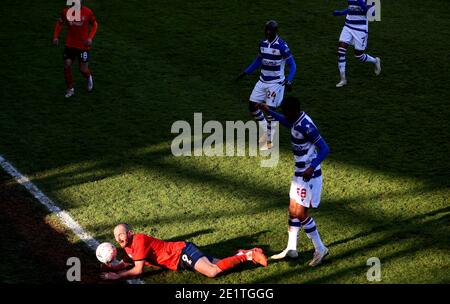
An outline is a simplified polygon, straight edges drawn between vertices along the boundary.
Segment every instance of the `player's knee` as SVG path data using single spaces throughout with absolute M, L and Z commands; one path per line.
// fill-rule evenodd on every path
M 308 214 L 307 210 L 303 209 L 304 210 L 300 210 L 297 215 L 297 218 L 301 221 L 303 221 L 308 218 Z
M 297 208 L 293 207 L 294 206 L 289 206 L 289 209 L 288 210 L 290 218 L 297 218 L 298 216 Z
M 305 208 L 299 205 L 297 206 L 292 206 L 292 204 L 289 208 L 289 214 L 290 218 L 297 218 L 301 220 L 301 221 L 306 219 L 308 216 L 308 212 L 307 208 Z

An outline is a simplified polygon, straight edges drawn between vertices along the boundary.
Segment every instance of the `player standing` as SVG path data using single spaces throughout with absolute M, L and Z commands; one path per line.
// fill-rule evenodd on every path
M 349 45 L 354 45 L 354 55 L 361 63 L 368 62 L 374 65 L 374 70 L 377 77 L 381 72 L 381 61 L 379 57 L 373 57 L 369 54 L 365 54 L 365 50 L 367 46 L 368 34 L 368 22 L 367 13 L 369 8 L 366 4 L 366 0 L 348 0 L 348 8 L 344 10 L 336 10 L 333 12 L 333 16 L 337 16 L 346 15 L 346 19 L 339 39 L 338 54 L 338 66 L 340 74 L 340 81 L 335 87 L 342 87 L 347 84 L 346 71 L 346 53 Z
M 296 63 L 286 42 L 278 36 L 278 22 L 271 20 L 265 24 L 265 39 L 260 42 L 258 55 L 252 64 L 245 69 L 237 78 L 238 80 L 251 73 L 255 70 L 261 67 L 259 80 L 256 84 L 251 94 L 249 104 L 249 109 L 253 118 L 257 121 L 264 132 L 259 141 L 262 150 L 272 149 L 272 141 L 274 134 L 272 127 L 273 118 L 270 115 L 266 115 L 257 108 L 257 103 L 266 103 L 272 109 L 276 109 L 283 99 L 285 86 L 289 92 L 292 90 L 292 83 L 296 70 Z M 286 79 L 284 69 L 287 62 L 289 69 L 289 73 Z
M 298 256 L 297 249 L 297 239 L 299 231 L 302 227 L 306 234 L 311 239 L 315 249 L 313 258 L 308 265 L 315 266 L 321 263 L 322 259 L 328 254 L 328 250 L 322 242 L 315 221 L 308 213 L 309 208 L 319 208 L 322 185 L 322 173 L 320 165 L 329 153 L 329 148 L 327 144 L 320 134 L 318 129 L 312 120 L 306 113 L 301 111 L 299 99 L 292 97 L 286 97 L 281 104 L 283 115 L 272 110 L 263 104 L 258 104 L 259 108 L 269 114 L 285 126 L 291 129 L 291 141 L 295 163 L 294 175 L 291 183 L 290 192 L 288 242 L 286 249 L 280 253 L 271 257 L 273 259 L 281 259 L 287 256 L 294 258 Z
M 87 89 L 90 93 L 93 89 L 93 80 L 91 72 L 88 66 L 92 41 L 98 28 L 98 24 L 92 11 L 84 5 L 82 5 L 80 0 L 80 13 L 78 17 L 77 14 L 72 15 L 73 8 L 66 7 L 61 13 L 55 25 L 53 40 L 54 45 L 58 45 L 59 41 L 58 37 L 65 23 L 68 27 L 64 51 L 64 76 L 67 89 L 65 95 L 67 99 L 75 94 L 71 67 L 73 62 L 78 59 L 80 72 L 87 80 Z M 89 32 L 89 25 L 91 25 L 91 29 Z
M 196 271 L 208 277 L 215 277 L 221 273 L 245 262 L 249 261 L 263 266 L 267 266 L 267 259 L 261 248 L 254 248 L 250 250 L 239 250 L 235 255 L 223 259 L 219 259 L 207 256 L 200 251 L 193 243 L 184 241 L 170 242 L 164 241 L 145 234 L 134 234 L 126 223 L 118 224 L 114 229 L 114 235 L 116 240 L 133 262 L 129 264 L 122 261 L 119 265 L 113 266 L 108 265 L 110 272 L 102 273 L 101 278 L 109 280 L 114 280 L 122 278 L 132 277 L 142 274 L 144 266 L 155 266 L 173 270 L 182 270 L 186 269 Z

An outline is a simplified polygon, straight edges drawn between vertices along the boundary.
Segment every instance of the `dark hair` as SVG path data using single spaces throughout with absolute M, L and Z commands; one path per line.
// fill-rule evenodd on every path
M 269 30 L 276 32 L 278 31 L 278 25 L 277 21 L 273 20 L 268 20 L 270 21 L 267 21 L 265 25 L 265 29 L 266 31 Z
M 284 98 L 281 104 L 282 111 L 285 112 L 299 112 L 301 111 L 300 100 L 296 97 L 290 96 L 285 98 Z

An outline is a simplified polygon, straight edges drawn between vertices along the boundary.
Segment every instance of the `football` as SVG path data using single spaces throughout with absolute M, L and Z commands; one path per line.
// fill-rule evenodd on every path
M 117 254 L 117 250 L 115 246 L 112 244 L 108 242 L 104 242 L 99 245 L 96 250 L 96 256 L 98 260 L 102 263 L 109 263 L 115 260 Z

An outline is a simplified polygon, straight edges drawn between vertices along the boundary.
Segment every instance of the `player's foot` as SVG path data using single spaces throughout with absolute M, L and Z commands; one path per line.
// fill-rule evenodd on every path
M 267 258 L 264 253 L 262 249 L 256 247 L 250 250 L 244 250 L 242 249 L 238 250 L 237 256 L 238 255 L 246 254 L 247 260 L 251 261 L 255 264 L 259 264 L 265 267 L 267 266 Z
M 267 142 L 261 145 L 260 148 L 261 151 L 266 151 L 272 149 L 273 145 L 274 144 L 270 141 L 267 141 Z
M 288 249 L 286 247 L 286 249 L 281 252 L 282 253 L 276 254 L 271 256 L 270 259 L 276 260 L 283 259 L 287 256 L 292 258 L 296 258 L 298 257 L 298 253 L 296 250 Z
M 325 257 L 326 256 L 327 256 L 329 252 L 327 248 L 325 246 L 323 250 L 324 251 L 315 251 L 313 257 L 314 258 L 310 261 L 309 266 L 314 267 L 320 264 Z
M 267 258 L 261 248 L 253 248 L 252 251 L 252 260 L 254 264 L 259 264 L 265 267 L 267 266 Z
M 380 75 L 381 71 L 381 59 L 378 57 L 376 57 L 375 69 L 374 71 L 377 76 Z
M 269 140 L 268 135 L 265 131 L 260 137 L 258 143 L 260 144 L 264 144 Z
M 343 87 L 343 86 L 347 85 L 347 80 L 345 79 L 341 79 L 339 83 L 337 84 L 336 85 L 337 88 Z
M 73 96 L 75 94 L 74 92 L 74 88 L 70 88 L 72 89 L 67 89 L 65 96 L 65 98 L 69 98 Z
M 92 92 L 94 86 L 93 79 L 92 75 L 90 76 L 89 77 L 87 81 L 87 90 L 88 92 Z

